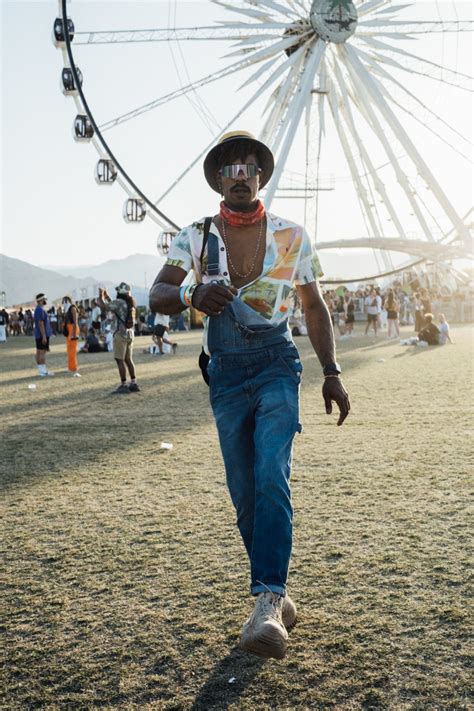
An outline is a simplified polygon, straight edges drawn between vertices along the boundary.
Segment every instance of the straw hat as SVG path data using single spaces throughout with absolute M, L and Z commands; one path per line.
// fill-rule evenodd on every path
M 219 193 L 221 192 L 217 181 L 217 171 L 219 167 L 217 164 L 217 159 L 222 145 L 228 143 L 240 140 L 252 141 L 254 147 L 254 151 L 257 155 L 259 159 L 259 167 L 261 168 L 260 181 L 260 188 L 264 187 L 270 179 L 274 169 L 274 160 L 273 155 L 269 148 L 263 143 L 256 139 L 251 133 L 244 131 L 234 131 L 225 134 L 221 137 L 217 145 L 212 148 L 207 155 L 204 161 L 203 167 L 205 176 L 208 183 L 213 190 Z M 244 159 L 245 155 L 240 157 Z

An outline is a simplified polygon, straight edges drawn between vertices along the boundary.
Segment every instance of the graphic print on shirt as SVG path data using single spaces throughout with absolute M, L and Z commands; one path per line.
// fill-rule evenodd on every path
M 291 222 L 267 213 L 266 250 L 262 273 L 257 279 L 239 290 L 239 296 L 243 302 L 275 326 L 290 315 L 292 307 L 292 292 L 295 284 L 307 284 L 313 282 L 322 275 L 319 259 L 308 235 L 302 227 Z M 172 242 L 166 265 L 179 267 L 188 272 L 194 270 L 197 282 L 209 283 L 210 279 L 205 272 L 207 267 L 207 250 L 203 256 L 202 275 L 200 260 L 203 239 L 204 219 L 182 229 Z M 225 247 L 214 223 L 211 226 L 211 233 L 216 234 L 221 242 L 220 256 L 221 260 L 219 280 L 230 283 L 230 279 L 224 275 L 228 268 L 225 261 Z

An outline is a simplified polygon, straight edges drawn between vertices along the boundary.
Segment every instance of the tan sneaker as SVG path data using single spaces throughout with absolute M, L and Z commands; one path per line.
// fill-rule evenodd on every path
M 260 593 L 257 598 L 254 610 L 252 614 L 243 626 L 240 643 L 240 648 L 246 651 L 259 656 L 281 659 L 285 656 L 287 647 L 288 634 L 282 622 L 282 614 L 284 598 L 270 591 Z
M 295 625 L 297 621 L 297 612 L 296 607 L 294 603 L 290 597 L 287 595 L 283 598 L 282 615 L 282 621 L 287 631 L 290 631 Z

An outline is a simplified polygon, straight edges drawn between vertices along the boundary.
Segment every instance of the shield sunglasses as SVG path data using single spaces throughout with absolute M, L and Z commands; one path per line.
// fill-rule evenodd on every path
M 219 171 L 219 175 L 226 178 L 238 179 L 242 177 L 245 179 L 248 179 L 257 176 L 262 170 L 255 164 L 232 164 L 223 166 Z

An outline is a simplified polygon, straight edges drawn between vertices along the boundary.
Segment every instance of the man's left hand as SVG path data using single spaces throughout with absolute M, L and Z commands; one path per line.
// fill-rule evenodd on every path
M 332 400 L 336 403 L 339 409 L 340 413 L 337 425 L 341 426 L 348 415 L 350 411 L 350 402 L 348 394 L 344 387 L 342 382 L 339 377 L 326 377 L 323 385 L 322 392 L 325 404 L 327 414 L 332 414 Z

